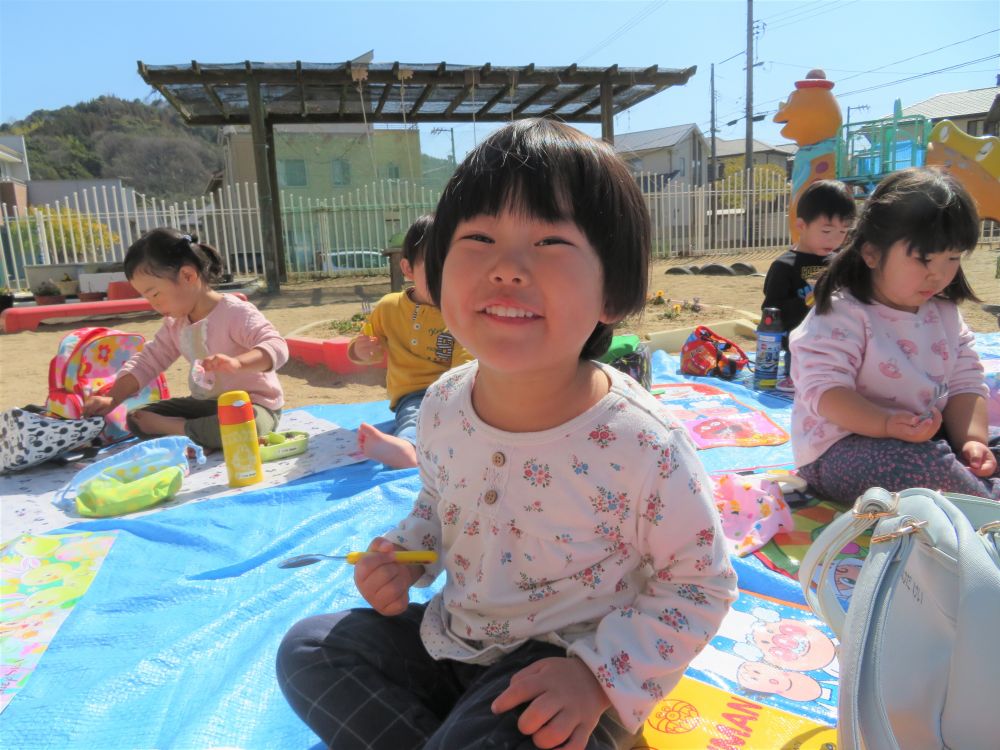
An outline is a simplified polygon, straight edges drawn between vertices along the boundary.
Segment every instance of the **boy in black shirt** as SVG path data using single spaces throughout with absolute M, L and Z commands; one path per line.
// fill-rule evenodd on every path
M 788 347 L 788 333 L 799 325 L 806 316 L 813 303 L 813 289 L 816 279 L 825 268 L 834 252 L 842 245 L 855 217 L 855 203 L 850 188 L 837 180 L 822 180 L 810 184 L 800 197 L 796 209 L 796 227 L 799 233 L 798 243 L 775 260 L 770 267 L 764 281 L 764 300 L 761 308 L 774 307 L 779 308 L 785 332 L 783 347 L 785 354 L 785 377 L 778 382 L 777 390 L 793 391 L 790 375 L 791 362 Z

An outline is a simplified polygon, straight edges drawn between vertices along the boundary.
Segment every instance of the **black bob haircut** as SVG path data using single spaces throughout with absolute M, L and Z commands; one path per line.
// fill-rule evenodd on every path
M 837 218 L 843 221 L 852 221 L 856 214 L 856 207 L 854 197 L 848 186 L 838 180 L 819 180 L 808 185 L 799 198 L 796 204 L 796 217 L 801 219 L 808 224 L 821 217 L 832 219 Z
M 840 289 L 846 290 L 862 303 L 869 304 L 873 299 L 872 271 L 866 264 L 862 252 L 866 246 L 876 251 L 882 268 L 891 247 L 901 241 L 907 242 L 910 254 L 917 253 L 923 261 L 930 255 L 943 252 L 969 252 L 975 248 L 979 237 L 979 219 L 974 201 L 964 187 L 950 174 L 934 168 L 909 168 L 891 174 L 882 180 L 869 197 L 849 238 L 846 247 L 837 254 L 817 282 L 815 290 L 815 302 L 817 315 L 830 311 L 832 295 Z M 977 299 L 960 266 L 952 282 L 937 296 L 957 303 Z
M 196 235 L 189 235 L 169 227 L 157 227 L 146 232 L 128 248 L 123 263 L 124 271 L 127 278 L 131 280 L 136 272 L 140 270 L 152 276 L 175 280 L 183 266 L 193 266 L 205 283 L 215 283 L 220 277 L 223 270 L 223 263 L 220 253 L 213 247 L 203 243 L 199 243 Z
M 513 122 L 490 135 L 463 160 L 447 184 L 437 206 L 429 241 L 425 248 L 425 269 L 429 291 L 434 303 L 440 306 L 442 272 L 455 230 L 460 223 L 479 215 L 497 216 L 507 212 L 549 222 L 569 221 L 577 225 L 597 252 L 603 269 L 604 309 L 613 320 L 642 310 L 646 300 L 650 246 L 650 220 L 643 196 L 628 168 L 607 143 L 594 139 L 565 124 L 547 119 L 526 119 Z M 612 326 L 599 322 L 581 351 L 581 359 L 596 359 L 607 351 L 614 330 Z
M 401 258 L 413 265 L 423 260 L 425 248 L 433 222 L 434 214 L 425 214 L 415 219 L 405 234 L 402 246 Z

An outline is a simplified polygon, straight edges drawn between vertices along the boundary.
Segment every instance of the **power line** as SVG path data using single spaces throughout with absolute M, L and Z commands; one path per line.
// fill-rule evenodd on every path
M 666 4 L 667 0 L 658 0 L 642 10 L 618 29 L 593 48 L 575 61 L 578 63 L 582 62 L 592 56 L 612 42 L 630 30 L 639 23 L 654 13 Z
M 762 19 L 764 21 L 770 21 L 777 18 L 791 14 L 792 16 L 797 15 L 803 12 L 809 11 L 814 9 L 814 7 L 810 7 L 818 4 L 820 0 L 813 0 L 813 2 L 807 2 L 800 6 L 795 6 L 789 9 L 783 10 Z
M 988 56 L 932 71 L 921 74 L 914 75 L 904 78 L 852 91 L 839 93 L 839 96 L 843 97 L 866 92 L 909 81 L 937 74 L 954 70 L 959 68 L 989 60 L 1000 58 L 1000 53 L 996 53 Z
M 842 10 L 860 1 L 858 0 L 851 0 L 845 4 L 831 4 L 826 7 L 817 9 L 811 14 L 801 16 L 792 20 L 784 19 L 776 25 L 772 26 L 772 30 L 777 30 L 800 23 L 837 10 Z
M 828 73 L 857 73 L 861 74 L 866 73 L 877 74 L 889 76 L 894 75 L 906 75 L 917 74 L 916 71 L 862 71 L 854 69 L 840 69 L 823 66 L 823 70 Z M 803 66 L 801 62 L 791 63 L 773 60 L 764 60 L 767 65 L 793 68 L 801 70 Z M 970 71 L 962 71 L 963 73 L 980 72 L 993 72 L 995 68 L 986 68 Z M 845 78 L 840 80 L 848 80 Z
M 964 67 L 1000 57 L 1000 53 L 960 63 L 947 67 L 915 74 L 899 79 L 848 92 L 841 92 L 836 95 L 840 98 L 855 94 L 883 88 L 897 84 L 955 70 Z M 780 97 L 755 104 L 766 105 L 780 102 L 787 97 Z M 740 114 L 740 111 L 733 111 L 719 117 L 720 120 Z
M 890 66 L 906 62 L 955 46 L 998 32 L 1000 28 L 998 28 L 964 39 L 924 52 L 871 69 L 867 71 L 863 71 L 843 79 L 840 82 L 865 74 L 879 71 Z

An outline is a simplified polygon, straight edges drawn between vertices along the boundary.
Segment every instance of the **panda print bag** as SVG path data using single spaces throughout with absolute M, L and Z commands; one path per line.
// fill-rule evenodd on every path
M 44 462 L 66 453 L 90 446 L 98 438 L 105 426 L 104 417 L 95 417 L 80 419 L 66 419 L 50 416 L 37 407 L 30 407 L 14 408 L 0 413 L 0 473 L 18 471 Z

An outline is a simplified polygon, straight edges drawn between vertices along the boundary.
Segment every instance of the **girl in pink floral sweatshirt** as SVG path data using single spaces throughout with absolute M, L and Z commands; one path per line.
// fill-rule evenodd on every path
M 195 442 L 212 449 L 221 448 L 221 436 L 217 413 L 217 397 L 228 390 L 246 390 L 253 405 L 258 434 L 265 435 L 277 428 L 283 404 L 283 392 L 276 372 L 288 359 L 288 346 L 273 325 L 250 303 L 233 296 L 218 293 L 211 285 L 223 268 L 218 251 L 193 237 L 169 228 L 157 228 L 147 233 L 129 247 L 124 262 L 126 277 L 165 319 L 155 338 L 125 364 L 108 393 L 89 397 L 85 404 L 86 415 L 106 415 L 182 356 L 190 363 L 189 382 L 192 396 L 171 398 L 145 406 L 129 414 L 128 425 L 139 436 L 186 435 Z
M 823 496 L 850 504 L 869 487 L 880 486 L 893 491 L 920 486 L 1000 499 L 997 451 L 999 430 L 988 427 L 984 371 L 974 348 L 974 337 L 962 319 L 957 303 L 976 299 L 962 271 L 961 260 L 977 244 L 979 224 L 975 206 L 965 189 L 948 174 L 929 169 L 908 169 L 889 176 L 876 188 L 865 206 L 848 247 L 836 257 L 816 288 L 816 306 L 791 336 L 796 388 L 792 422 L 793 449 L 799 472 Z

